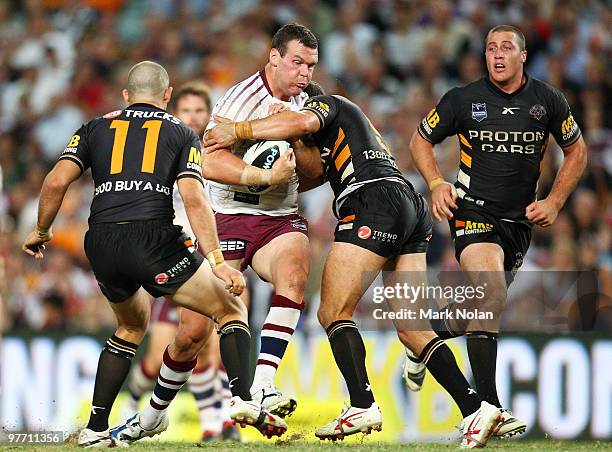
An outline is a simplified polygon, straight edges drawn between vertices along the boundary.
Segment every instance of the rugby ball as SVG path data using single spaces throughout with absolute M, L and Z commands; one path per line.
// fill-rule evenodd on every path
M 289 142 L 283 141 L 259 141 L 248 148 L 243 157 L 243 161 L 246 163 L 262 169 L 271 169 L 273 165 L 280 156 L 290 148 Z M 259 194 L 265 193 L 271 190 L 273 186 L 266 185 L 262 186 L 248 186 L 248 191 L 252 193 Z

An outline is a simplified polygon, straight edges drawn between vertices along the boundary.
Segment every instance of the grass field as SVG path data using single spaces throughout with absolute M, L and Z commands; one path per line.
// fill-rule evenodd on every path
M 371 441 L 367 444 L 345 443 L 330 443 L 314 444 L 288 438 L 267 443 L 249 443 L 245 444 L 227 443 L 220 443 L 196 444 L 184 442 L 174 442 L 144 441 L 131 445 L 130 449 L 136 451 L 170 451 L 199 450 L 259 452 L 266 452 L 271 451 L 286 452 L 335 451 L 345 450 L 349 452 L 384 451 L 419 451 L 458 450 L 457 444 L 423 443 L 414 443 L 396 444 Z M 531 440 L 522 441 L 492 440 L 486 448 L 490 450 L 518 451 L 612 451 L 612 442 L 594 441 L 583 441 Z M 0 444 L 0 450 L 33 451 L 47 452 L 69 450 L 81 450 L 73 443 L 65 443 L 61 445 L 28 445 Z

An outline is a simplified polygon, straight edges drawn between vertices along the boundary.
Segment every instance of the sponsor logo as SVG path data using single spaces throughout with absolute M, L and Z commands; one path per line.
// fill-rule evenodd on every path
M 330 107 L 327 103 L 318 101 L 311 101 L 306 104 L 305 109 L 310 109 L 315 111 L 319 113 L 325 118 L 329 115 Z
M 544 107 L 543 106 L 539 104 L 535 104 L 530 108 L 529 112 L 530 116 L 537 120 L 539 120 L 544 116 L 546 115 L 546 111 Z
M 460 236 L 467 235 L 483 233 L 489 232 L 493 230 L 493 225 L 488 223 L 472 221 L 470 220 L 455 220 L 456 236 Z
M 154 279 L 157 284 L 162 285 L 168 282 L 169 278 L 168 274 L 166 273 L 160 273 L 156 275 Z
M 154 118 L 166 120 L 171 122 L 175 124 L 181 124 L 181 121 L 177 118 L 170 114 L 160 110 L 158 111 L 150 111 L 134 110 L 126 109 L 125 112 L 127 118 L 138 118 L 145 119 Z
M 201 150 L 197 149 L 198 148 L 191 146 L 188 159 L 186 166 L 187 169 L 191 169 L 201 173 Z
M 271 169 L 274 164 L 281 154 L 280 148 L 276 144 L 263 151 L 255 158 L 251 164 L 256 167 L 264 169 L 264 170 Z M 260 186 L 248 186 L 248 190 L 252 193 L 259 193 L 269 187 L 268 185 L 262 185 Z
M 433 132 L 433 130 L 440 121 L 440 117 L 436 109 L 434 108 L 427 114 L 426 118 L 423 119 L 421 124 L 424 131 L 429 135 Z
M 164 272 L 157 275 L 156 278 L 156 283 L 161 284 L 167 282 L 168 278 L 163 283 L 157 282 L 157 277 L 161 275 L 165 276 L 167 278 L 175 277 L 181 273 L 188 267 L 192 264 L 189 257 L 185 257 L 177 263 L 172 267 Z
M 74 135 L 73 135 L 68 143 L 64 152 L 76 152 L 76 148 L 78 147 L 80 140 L 80 136 L 76 134 Z
M 428 114 L 426 118 L 427 123 L 432 129 L 436 127 L 440 120 L 440 117 L 438 113 L 434 107 Z
M 369 239 L 372 234 L 372 230 L 367 226 L 362 226 L 357 230 L 357 234 L 360 239 Z
M 220 241 L 220 247 L 222 252 L 229 251 L 237 251 L 244 250 L 245 248 L 245 242 L 240 240 L 231 239 L 229 240 L 224 240 Z
M 508 115 L 506 114 L 514 115 L 514 110 L 518 110 L 521 108 L 519 107 L 503 107 L 502 114 L 503 115 Z
M 297 219 L 292 219 L 294 220 L 290 220 L 290 223 L 293 228 L 298 229 L 305 231 L 307 230 L 307 227 L 303 220 Z
M 504 131 L 474 130 L 468 130 L 469 139 L 477 139 L 481 141 L 481 150 L 487 152 L 519 153 L 524 154 L 534 154 L 536 149 L 540 149 L 545 137 L 545 133 L 538 131 Z
M 103 116 L 104 119 L 112 119 L 117 117 L 121 115 L 123 111 L 124 110 L 117 110 L 107 113 L 104 115 Z
M 578 130 L 578 126 L 574 119 L 572 114 L 570 114 L 567 119 L 563 121 L 561 127 L 561 131 L 563 135 L 563 140 L 567 140 L 573 136 L 576 132 Z
M 472 118 L 478 122 L 480 122 L 485 119 L 487 118 L 487 116 L 486 103 L 482 102 L 484 103 L 472 103 Z
M 189 153 L 188 162 L 197 164 L 198 166 L 201 165 L 201 150 L 197 149 L 196 147 L 192 146 Z
M 396 234 L 374 230 L 373 233 L 372 239 L 374 240 L 391 243 L 395 243 L 398 237 L 398 234 Z

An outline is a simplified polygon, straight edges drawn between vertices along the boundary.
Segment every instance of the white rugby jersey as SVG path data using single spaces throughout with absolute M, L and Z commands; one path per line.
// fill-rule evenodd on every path
M 208 181 L 211 205 L 214 211 L 226 214 L 236 214 L 240 213 L 276 216 L 297 213 L 298 183 L 297 175 L 287 184 L 275 186 L 272 190 L 261 194 L 250 193 L 248 187 L 220 184 L 212 181 Z M 266 71 L 262 70 L 234 86 L 215 104 L 212 114 L 227 118 L 233 121 L 240 121 L 260 119 L 268 116 L 269 105 L 281 103 L 292 110 L 296 111 L 302 108 L 308 98 L 306 93 L 291 97 L 289 101 L 285 102 L 273 96 L 265 75 Z M 235 155 L 242 158 L 247 149 L 257 141 L 243 140 L 233 144 L 232 151 Z M 217 123 L 212 118 L 206 129 L 214 127 Z

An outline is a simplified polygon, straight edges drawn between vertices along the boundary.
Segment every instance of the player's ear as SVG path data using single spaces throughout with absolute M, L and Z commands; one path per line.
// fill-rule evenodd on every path
M 127 104 L 130 104 L 129 97 L 129 93 L 127 89 L 123 89 L 122 92 L 122 96 L 124 100 Z
M 173 88 L 174 87 L 170 86 L 164 90 L 163 101 L 167 104 L 170 100 L 172 95 L 173 89 Z
M 280 54 L 277 49 L 273 48 L 271 48 L 269 56 L 269 60 L 272 65 L 272 66 L 277 67 L 279 63 L 280 55 Z
M 527 52 L 528 51 L 525 50 L 521 51 L 521 59 L 522 63 L 525 63 L 527 58 Z

